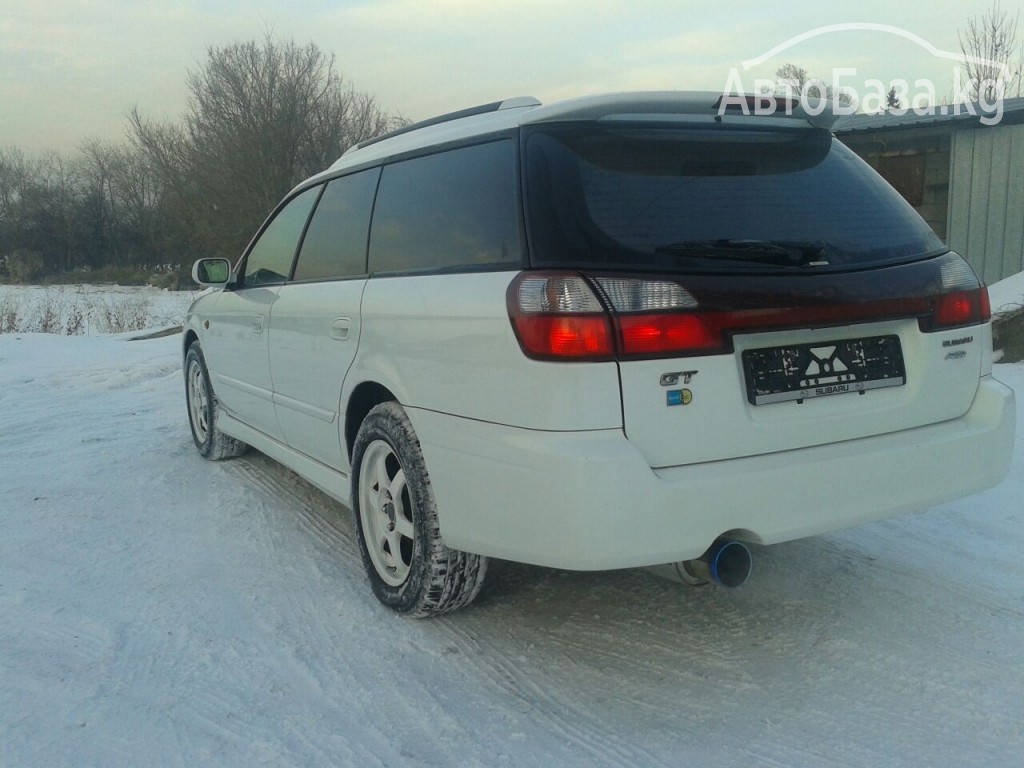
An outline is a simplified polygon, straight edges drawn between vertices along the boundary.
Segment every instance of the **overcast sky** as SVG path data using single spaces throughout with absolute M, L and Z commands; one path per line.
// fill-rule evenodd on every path
M 0 147 L 74 152 L 87 137 L 119 142 L 125 134 L 127 112 L 136 104 L 149 118 L 176 119 L 186 110 L 186 72 L 202 67 L 208 47 L 261 38 L 267 31 L 299 43 L 313 42 L 337 57 L 339 70 L 358 89 L 375 95 L 383 108 L 416 119 L 516 95 L 532 95 L 544 101 L 604 91 L 679 89 L 723 90 L 733 67 L 748 91 L 754 91 L 754 77 L 771 77 L 779 65 L 792 61 L 816 76 L 830 79 L 833 66 L 857 69 L 842 81 L 866 95 L 868 78 L 909 80 L 911 96 L 924 90 L 913 85 L 918 77 L 933 80 L 940 99 L 951 94 L 954 62 L 936 55 L 908 38 L 881 31 L 836 31 L 797 43 L 747 72 L 741 65 L 798 35 L 822 26 L 853 22 L 892 25 L 940 49 L 958 54 L 957 31 L 990 6 L 990 0 L 865 0 L 858 4 L 828 0 L 765 3 L 591 0 L 525 0 L 518 2 L 463 0 L 291 0 L 286 3 L 228 0 L 0 0 Z M 1015 12 L 1018 3 L 1003 3 Z

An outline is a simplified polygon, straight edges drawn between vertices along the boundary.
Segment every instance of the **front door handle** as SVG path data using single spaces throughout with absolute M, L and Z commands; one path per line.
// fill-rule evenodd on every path
M 264 326 L 264 316 L 255 316 L 252 322 L 251 327 L 252 331 L 256 333 L 262 333 Z

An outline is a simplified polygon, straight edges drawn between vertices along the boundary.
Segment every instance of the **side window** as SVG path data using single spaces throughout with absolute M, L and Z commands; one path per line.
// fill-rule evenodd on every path
M 372 169 L 330 181 L 318 204 L 303 241 L 293 279 L 298 280 L 349 277 L 366 274 L 366 253 L 369 225 L 375 190 L 380 170 Z
M 519 263 L 522 252 L 517 212 L 515 147 L 510 139 L 451 150 L 388 165 L 383 170 L 375 208 L 370 241 L 369 269 L 372 273 L 413 271 Z
M 322 187 L 317 186 L 303 192 L 286 204 L 265 229 L 251 249 L 246 260 L 242 285 L 246 287 L 286 282 L 296 249 L 314 203 Z

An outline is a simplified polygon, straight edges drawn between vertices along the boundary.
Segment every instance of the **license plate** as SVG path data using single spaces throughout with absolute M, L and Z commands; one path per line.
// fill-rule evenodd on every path
M 751 404 L 759 405 L 851 393 L 863 393 L 869 390 L 904 385 L 906 377 L 900 339 L 895 335 L 881 336 L 746 350 L 742 354 L 748 400 Z

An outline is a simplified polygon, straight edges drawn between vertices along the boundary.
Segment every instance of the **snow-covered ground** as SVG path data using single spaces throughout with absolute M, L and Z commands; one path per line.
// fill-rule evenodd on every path
M 13 768 L 68 766 L 640 766 L 1021 766 L 1024 743 L 1024 430 L 1020 424 L 1011 476 L 997 489 L 920 514 L 755 551 L 753 578 L 740 590 L 688 589 L 637 571 L 579 574 L 498 563 L 479 602 L 462 613 L 429 622 L 402 619 L 377 604 L 364 581 L 347 510 L 259 454 L 217 464 L 201 460 L 191 443 L 185 415 L 177 336 L 135 342 L 125 336 L 0 335 L 0 765 Z M 1024 365 L 996 365 L 996 375 L 1024 396 Z
M 1009 312 L 1024 307 L 1024 272 L 1020 272 L 994 284 L 989 287 L 991 307 L 994 314 Z
M 38 331 L 71 335 L 94 335 L 152 327 L 180 325 L 187 309 L 198 294 L 198 289 L 194 291 L 170 291 L 148 286 L 105 285 L 60 285 L 46 286 L 0 285 L 0 333 L 15 331 L 27 332 Z

